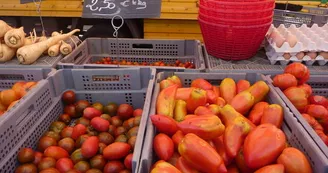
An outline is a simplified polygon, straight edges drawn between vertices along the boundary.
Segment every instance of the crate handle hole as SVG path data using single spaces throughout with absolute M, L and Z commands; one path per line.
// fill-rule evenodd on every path
M 132 47 L 136 49 L 153 49 L 153 45 L 151 44 L 133 44 Z

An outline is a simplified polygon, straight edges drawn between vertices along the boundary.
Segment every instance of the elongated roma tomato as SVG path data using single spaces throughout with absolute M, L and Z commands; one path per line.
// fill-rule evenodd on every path
M 129 144 L 122 142 L 114 142 L 106 147 L 103 151 L 103 155 L 105 159 L 112 160 L 119 159 L 123 158 L 129 154 L 131 147 Z
M 65 158 L 69 157 L 69 156 L 68 152 L 64 149 L 60 147 L 56 146 L 51 146 L 47 148 L 44 152 L 44 156 L 48 157 L 52 157 L 56 159 L 57 160 L 61 158 Z
M 178 129 L 178 127 L 176 121 L 172 118 L 168 116 L 162 115 L 151 115 L 150 118 L 153 124 L 157 129 L 159 132 L 164 133 L 171 136 L 171 135 L 175 134 Z
M 278 128 L 281 128 L 282 123 L 284 118 L 284 114 L 283 109 L 280 105 L 276 104 L 271 104 L 264 110 L 263 115 L 261 119 L 261 124 L 269 123 L 274 125 Z
M 226 78 L 221 82 L 220 87 L 220 94 L 223 99 L 228 103 L 230 103 L 232 100 L 234 96 L 235 98 L 236 92 L 236 84 L 234 80 L 230 78 Z
M 176 164 L 176 168 L 178 168 L 181 172 L 186 173 L 200 173 L 189 164 L 188 163 L 184 158 L 180 156 L 177 161 Z
M 224 167 L 223 161 L 221 157 L 212 146 L 202 139 L 196 135 L 191 133 L 190 133 L 186 135 L 180 143 L 178 149 L 181 156 L 191 165 L 196 169 L 202 172 L 220 172 L 222 164 Z
M 270 165 L 263 167 L 253 173 L 284 173 L 284 165 L 280 164 L 272 164 L 274 165 Z
M 286 137 L 284 133 L 279 129 L 275 126 L 271 124 L 261 124 L 248 134 L 245 140 L 244 145 L 244 154 L 246 165 L 251 168 L 257 169 L 270 164 L 273 163 L 282 152 L 285 148 L 286 144 Z
M 296 77 L 291 74 L 287 73 L 283 74 L 280 74 L 276 75 L 273 79 L 273 85 L 281 89 L 282 90 L 284 90 L 290 87 L 296 87 L 298 83 L 297 79 L 296 78 Z
M 191 87 L 199 88 L 205 90 L 212 90 L 212 86 L 213 87 L 209 82 L 204 79 L 200 78 L 193 80 L 191 84 Z
M 174 152 L 174 144 L 171 138 L 168 136 L 162 133 L 156 135 L 154 139 L 153 146 L 155 152 L 160 159 L 163 160 L 167 161 L 173 156 Z
M 174 166 L 169 163 L 162 160 L 160 160 L 155 163 L 153 168 L 150 173 L 183 173 L 180 171 Z
M 250 86 L 250 82 L 246 80 L 239 80 L 236 85 L 237 93 L 237 94 L 248 89 Z
M 277 162 L 278 163 L 284 165 L 285 169 L 286 172 L 291 173 L 312 173 L 312 169 L 310 164 L 308 160 L 304 154 L 302 152 L 295 148 L 291 147 L 284 149 L 281 155 L 278 157 Z
M 250 121 L 256 125 L 259 125 L 261 121 L 261 119 L 263 115 L 264 111 L 269 105 L 267 102 L 257 102 L 259 103 L 255 104 L 250 113 L 248 118 L 249 118 Z
M 99 146 L 99 141 L 98 137 L 94 136 L 90 136 L 92 137 L 87 138 L 85 142 L 84 141 L 81 147 L 81 151 L 84 158 L 90 158 L 96 155 L 98 151 L 99 147 L 98 144 Z

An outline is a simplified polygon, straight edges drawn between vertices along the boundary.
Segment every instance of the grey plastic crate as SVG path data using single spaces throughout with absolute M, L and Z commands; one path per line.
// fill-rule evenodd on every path
M 48 71 L 49 73 L 51 68 L 56 68 L 57 63 L 64 57 L 61 53 L 59 56 L 55 57 L 51 57 L 47 55 L 41 57 L 33 63 L 29 65 L 24 65 L 19 63 L 18 59 L 15 56 L 12 60 L 2 63 L 0 61 L 0 68 L 43 68 L 48 69 Z M 65 41 L 74 47 L 74 43 L 69 39 Z M 72 37 L 76 43 L 79 43 L 79 39 L 75 36 L 73 37 Z
M 282 73 L 284 69 L 284 65 L 272 65 L 265 54 L 264 50 L 260 50 L 255 56 L 247 60 L 235 61 L 228 61 L 216 58 L 208 54 L 204 46 L 203 47 L 203 51 L 205 62 L 207 68 L 206 70 L 207 72 L 216 73 L 232 73 L 230 72 L 239 73 L 251 73 L 274 74 L 278 74 Z M 314 74 L 328 74 L 328 68 L 325 66 L 307 66 L 313 75 Z
M 302 26 L 300 25 L 305 24 L 308 26 L 312 26 L 315 22 L 319 26 L 321 26 L 327 23 L 328 19 L 328 9 L 324 8 L 307 7 L 303 7 L 303 9 L 305 9 L 309 11 L 308 13 L 304 12 L 297 12 L 285 10 L 281 10 L 275 9 L 274 11 L 273 24 L 277 27 L 281 24 L 283 24 L 289 27 L 291 25 L 289 24 L 294 24 L 297 26 Z
M 88 38 L 75 50 L 70 55 L 66 57 L 58 63 L 58 68 L 100 68 L 135 67 L 141 67 L 137 66 L 115 65 L 93 64 L 92 63 L 97 61 L 104 57 L 111 57 L 112 60 L 124 60 L 136 62 L 148 62 L 146 63 L 161 61 L 168 63 L 173 63 L 177 60 L 184 62 L 191 62 L 195 64 L 195 69 L 188 69 L 180 67 L 168 67 L 152 66 L 152 68 L 156 68 L 157 72 L 162 71 L 201 71 L 205 70 L 204 59 L 201 52 L 201 45 L 199 41 L 195 40 L 158 40 L 136 39 L 118 39 L 118 40 L 110 38 Z
M 52 104 L 52 90 L 47 80 L 42 80 L 47 77 L 46 69 L 9 69 L 11 68 L 3 69 L 0 68 L 0 90 L 3 90 L 11 88 L 13 84 L 19 81 L 39 81 L 36 87 L 31 90 L 15 104 L 13 108 L 9 110 L 0 117 L 0 162 L 2 162 L 4 158 L 20 140 L 22 138 L 25 136 L 25 132 L 33 126 L 38 120 L 46 109 L 46 108 Z
M 203 45 L 203 50 L 205 62 L 207 69 L 208 72 L 215 73 L 225 73 L 229 72 L 240 73 L 250 72 L 255 73 L 272 74 L 276 74 L 280 73 L 284 70 L 281 66 L 271 65 L 264 52 L 261 50 L 253 57 L 247 60 L 235 61 L 229 61 L 216 58 L 208 54 L 205 47 Z
M 2 156 L 0 162 L 0 173 L 4 173 L 13 172 L 18 165 L 17 160 L 17 154 L 20 149 L 24 147 L 30 147 L 36 149 L 39 138 L 47 131 L 51 123 L 56 120 L 63 112 L 64 106 L 61 101 L 61 94 L 66 90 L 70 89 L 75 91 L 78 100 L 86 100 L 90 102 L 99 102 L 103 104 L 107 104 L 110 102 L 115 102 L 119 104 L 126 103 L 133 105 L 134 108 L 143 108 L 143 113 L 138 133 L 133 160 L 133 169 L 137 169 L 141 153 L 141 151 L 150 105 L 151 96 L 156 72 L 155 69 L 143 68 L 130 68 L 128 69 L 67 69 L 59 70 L 50 76 L 46 82 L 51 87 L 51 91 L 48 95 L 52 97 L 52 103 L 48 105 L 41 111 L 37 113 L 38 117 L 35 117 L 36 121 L 30 127 L 24 127 L 25 131 L 18 134 L 12 148 L 5 153 L 1 152 Z M 42 102 L 42 100 L 38 101 L 36 97 L 30 100 L 31 102 Z M 6 147 L 1 143 L 0 147 Z M 4 139 L 2 135 L 0 139 Z
M 271 76 L 266 76 L 268 81 L 269 81 L 272 86 L 283 100 L 299 121 L 316 143 L 320 149 L 326 156 L 327 160 L 328 158 L 328 148 L 325 144 L 312 128 L 302 116 L 301 114 L 289 100 L 279 88 L 272 85 L 273 80 L 272 82 Z M 311 75 L 310 79 L 308 83 L 312 88 L 314 94 L 322 95 L 323 96 L 328 97 L 328 75 Z
M 271 85 L 270 88 L 270 92 L 268 93 L 267 102 L 272 103 L 278 104 L 282 106 L 284 110 L 284 120 L 282 128 L 286 135 L 288 141 L 292 146 L 297 148 L 301 150 L 306 155 L 310 162 L 313 168 L 313 172 L 322 173 L 328 170 L 328 160 L 322 152 L 316 145 L 312 139 L 309 135 L 286 106 L 284 102 L 280 97 L 275 91 Z M 182 81 L 184 87 L 190 86 L 192 81 L 197 78 L 203 78 L 207 80 L 212 84 L 217 85 L 225 78 L 230 77 L 236 80 L 244 79 L 248 80 L 253 83 L 259 80 L 266 80 L 265 76 L 259 74 L 251 73 L 205 73 L 178 73 L 161 72 L 163 73 L 158 73 L 155 85 L 150 113 L 150 116 L 155 114 L 156 100 L 160 90 L 159 83 L 162 80 L 174 74 L 175 75 L 179 76 Z M 138 173 L 142 173 L 149 172 L 151 166 L 154 161 L 155 155 L 152 148 L 153 143 L 153 139 L 156 134 L 156 130 L 149 117 L 148 121 L 143 150 L 141 158 L 141 164 L 139 167 Z

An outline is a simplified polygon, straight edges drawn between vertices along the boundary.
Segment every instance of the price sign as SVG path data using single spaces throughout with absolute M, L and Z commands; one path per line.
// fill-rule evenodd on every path
M 85 18 L 111 18 L 116 15 L 119 15 L 126 19 L 131 18 L 147 18 L 158 17 L 160 16 L 161 4 L 161 0 L 84 0 L 83 11 L 82 17 Z

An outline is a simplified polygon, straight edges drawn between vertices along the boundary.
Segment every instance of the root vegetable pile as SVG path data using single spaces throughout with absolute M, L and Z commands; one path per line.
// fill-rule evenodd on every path
M 37 38 L 35 31 L 30 33 L 30 37 L 27 37 L 23 27 L 17 28 L 11 28 L 8 24 L 1 20 L 0 21 L 0 28 L 2 28 L 0 32 L 0 62 L 5 62 L 9 61 L 16 55 L 18 59 L 21 64 L 31 64 L 35 62 L 43 54 L 48 54 L 52 57 L 58 56 L 60 52 L 64 55 L 67 55 L 72 52 L 72 46 L 64 42 L 64 40 L 71 39 L 74 43 L 76 48 L 76 44 L 74 40 L 70 37 L 75 33 L 80 31 L 77 29 L 72 31 L 66 34 L 59 34 L 58 32 L 54 32 L 51 37 L 47 39 L 45 36 Z
M 241 172 L 254 172 L 261 173 L 274 172 L 281 173 L 288 172 L 311 173 L 312 169 L 309 161 L 305 155 L 298 149 L 287 145 L 287 136 L 281 128 L 284 120 L 284 110 L 281 105 L 265 101 L 270 90 L 269 86 L 263 81 L 258 81 L 251 85 L 249 81 L 244 80 L 236 81 L 231 78 L 226 78 L 217 86 L 213 85 L 206 80 L 201 78 L 196 79 L 192 81 L 190 87 L 183 88 L 182 84 L 178 76 L 172 76 L 160 82 L 160 92 L 156 101 L 156 114 L 149 116 L 158 133 L 153 140 L 153 149 L 157 156 L 158 160 L 151 168 L 150 173 L 173 172 L 177 173 L 194 172 L 212 173 Z
M 106 64 L 111 65 L 109 64 L 116 65 L 122 65 L 139 66 L 159 66 L 176 67 L 182 67 L 190 69 L 194 69 L 195 67 L 195 66 L 192 62 L 186 61 L 188 62 L 182 62 L 179 60 L 177 60 L 173 63 L 166 63 L 163 61 L 158 61 L 153 63 L 145 62 L 136 62 L 125 60 L 124 59 L 119 61 L 115 60 L 111 60 L 113 59 L 109 57 L 105 57 L 100 60 L 93 63 L 96 64 Z
M 312 87 L 306 83 L 310 77 L 310 73 L 307 67 L 301 63 L 292 63 L 286 67 L 283 74 L 276 75 L 273 79 L 273 85 L 280 88 L 293 105 L 299 110 L 303 117 L 310 125 L 326 145 L 328 146 L 328 99 L 324 96 L 312 94 Z
M 133 152 L 136 140 L 142 113 L 142 109 L 134 109 L 128 104 L 121 104 L 111 103 L 104 105 L 97 103 L 92 104 L 87 101 L 83 100 L 76 101 L 76 96 L 73 91 L 69 90 L 62 94 L 62 100 L 65 105 L 63 114 L 59 116 L 58 120 L 51 123 L 50 127 L 39 140 L 36 152 L 30 148 L 22 148 L 19 152 L 17 158 L 20 164 L 16 169 L 15 173 L 30 172 L 44 172 L 65 173 L 69 172 L 90 173 L 95 173 L 102 172 L 107 173 L 118 172 L 127 173 L 132 172 L 132 166 Z

